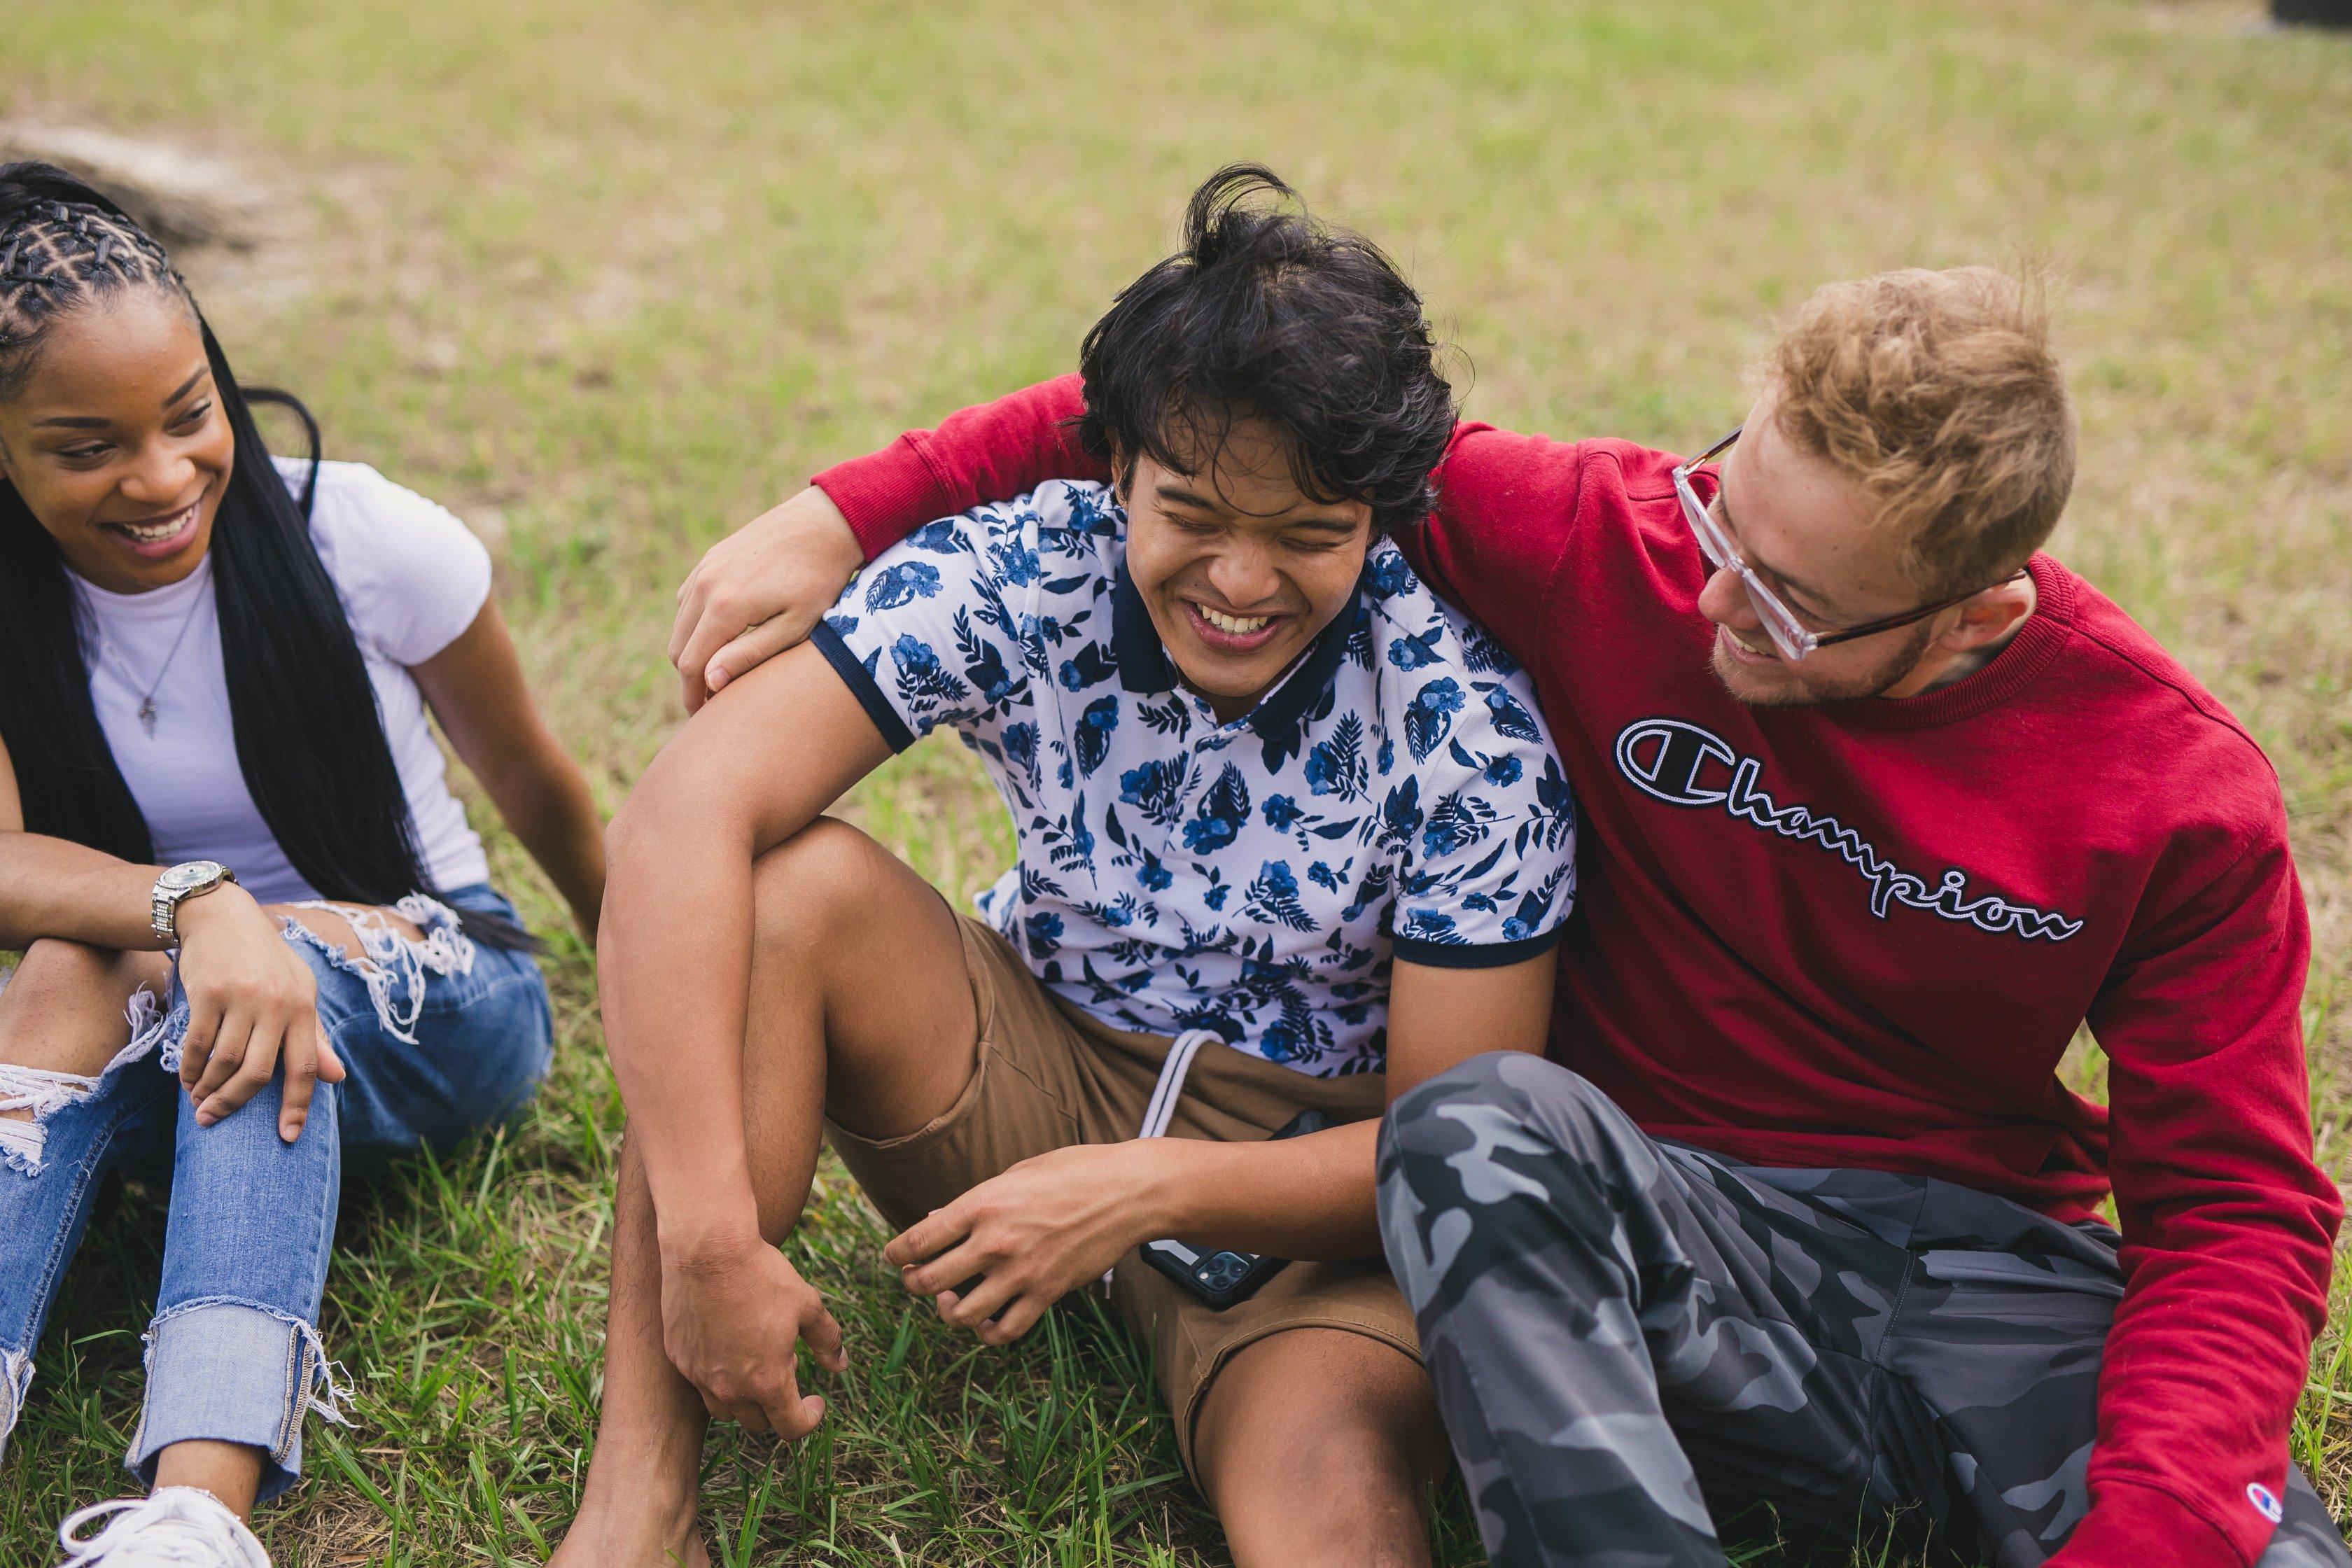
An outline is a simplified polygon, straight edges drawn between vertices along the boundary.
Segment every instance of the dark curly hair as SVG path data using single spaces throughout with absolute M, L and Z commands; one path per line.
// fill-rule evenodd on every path
M 1182 248 L 1127 287 L 1087 335 L 1080 354 L 1087 407 L 1077 430 L 1088 451 L 1118 468 L 1122 485 L 1139 455 L 1189 475 L 1212 467 L 1234 425 L 1246 420 L 1270 426 L 1288 449 L 1294 482 L 1313 500 L 1366 502 L 1376 529 L 1392 530 L 1416 523 L 1434 504 L 1430 474 L 1442 457 L 1456 416 L 1453 390 L 1437 365 L 1437 345 L 1417 294 L 1378 247 L 1360 237 L 1324 226 L 1300 207 L 1291 188 L 1265 166 L 1240 163 L 1217 171 L 1193 193 L 1185 217 Z

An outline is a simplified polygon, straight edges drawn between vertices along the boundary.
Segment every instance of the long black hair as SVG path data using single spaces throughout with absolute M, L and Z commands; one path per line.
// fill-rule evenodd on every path
M 380 906 L 432 887 L 361 651 L 307 526 L 318 466 L 317 424 L 287 395 L 257 391 L 257 399 L 291 404 L 311 436 L 310 473 L 298 502 L 275 466 L 221 349 L 159 245 L 106 195 L 51 164 L 0 164 L 0 395 L 13 395 L 32 374 L 41 341 L 55 321 L 98 300 L 144 286 L 177 296 L 196 317 L 221 412 L 235 439 L 236 454 L 210 537 L 222 653 L 239 768 L 259 814 L 295 871 L 327 899 Z M 152 837 L 106 742 L 93 706 L 78 602 L 60 552 L 11 483 L 0 477 L 0 734 L 12 759 L 27 831 L 65 838 L 138 864 L 153 860 Z M 530 940 L 511 921 L 463 912 L 467 932 L 498 946 L 520 945 Z

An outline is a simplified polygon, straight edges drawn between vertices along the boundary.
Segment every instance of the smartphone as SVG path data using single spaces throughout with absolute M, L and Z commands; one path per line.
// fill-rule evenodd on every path
M 1203 1253 L 1171 1238 L 1144 1243 L 1139 1251 L 1148 1263 L 1213 1309 L 1223 1310 L 1250 1297 L 1288 1260 L 1230 1249 L 1218 1249 Z M 1279 1140 L 1322 1131 L 1337 1124 L 1324 1113 L 1311 1110 L 1304 1111 L 1271 1136 Z

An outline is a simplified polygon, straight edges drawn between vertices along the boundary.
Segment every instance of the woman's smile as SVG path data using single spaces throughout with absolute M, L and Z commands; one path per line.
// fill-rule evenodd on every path
M 194 538 L 203 514 L 203 495 L 178 510 L 159 518 L 137 521 L 112 521 L 98 523 L 100 530 L 135 555 L 149 560 L 165 558 L 186 547 Z

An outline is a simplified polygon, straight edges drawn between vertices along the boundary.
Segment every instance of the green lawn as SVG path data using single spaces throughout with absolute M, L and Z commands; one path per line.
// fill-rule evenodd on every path
M 173 138 L 240 157 L 281 191 L 294 237 L 248 257 L 192 257 L 189 268 L 244 376 L 297 387 L 321 414 L 331 450 L 509 525 L 501 591 L 545 706 L 613 804 L 678 718 L 662 648 L 674 584 L 702 547 L 831 460 L 968 401 L 1065 368 L 1109 293 L 1168 247 L 1181 199 L 1217 163 L 1256 156 L 1393 247 L 1466 355 L 1472 412 L 1504 424 L 1693 448 L 1730 424 L 1773 318 L 1820 281 L 1886 267 L 2040 257 L 2055 266 L 2084 437 L 2081 483 L 2057 549 L 2143 620 L 2252 726 L 2283 774 L 2318 940 L 2308 1005 L 2323 1155 L 2340 1157 L 2352 1095 L 2334 1089 L 2352 1033 L 2352 39 L 2248 35 L 2253 5 L 2075 0 L 1649 4 L 966 0 L 957 6 L 731 0 L 411 0 L 396 8 L 269 0 L 0 0 L 0 110 Z M 517 1135 L 352 1193 L 324 1328 L 361 1389 L 356 1433 L 313 1425 L 311 1480 L 263 1524 L 279 1563 L 532 1562 L 570 1517 L 595 1405 L 616 1100 L 600 1057 L 588 955 L 561 934 L 551 962 L 563 1047 L 556 1080 Z M 795 1248 L 853 1336 L 826 1434 L 793 1455 L 728 1437 L 712 1447 L 709 1523 L 729 1563 L 1220 1563 L 1132 1350 L 1076 1311 L 1000 1355 L 909 1312 L 874 1257 L 876 1228 L 836 1169 Z M 0 1479 L 0 1562 L 36 1563 L 60 1513 L 117 1489 L 161 1237 L 156 1202 L 135 1192 L 109 1200 L 43 1348 L 34 1401 Z M 992 795 L 960 753 L 927 744 L 860 790 L 850 811 L 952 892 L 982 886 L 1009 854 Z M 2341 1513 L 2352 1481 L 2352 1363 L 2334 1337 L 2322 1347 L 2295 1445 Z M 497 842 L 503 879 L 544 928 L 557 907 L 509 840 Z M 1458 1500 L 1440 1524 L 1449 1562 L 1478 1560 Z

